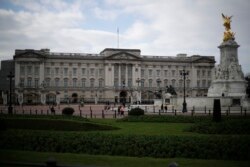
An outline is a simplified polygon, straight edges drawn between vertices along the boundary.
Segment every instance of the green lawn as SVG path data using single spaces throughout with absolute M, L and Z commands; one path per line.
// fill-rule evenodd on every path
M 185 132 L 184 130 L 192 125 L 192 123 L 162 123 L 142 122 L 119 122 L 113 119 L 91 119 L 91 122 L 94 122 L 109 125 L 120 128 L 119 130 L 109 131 L 103 131 L 102 133 L 122 134 L 128 135 L 132 134 L 141 135 L 203 135 L 198 133 L 190 132 Z
M 147 167 L 166 167 L 169 163 L 173 162 L 177 162 L 180 167 L 212 167 L 210 166 L 217 167 L 249 167 L 250 161 L 235 161 L 213 160 L 187 159 L 181 158 L 173 158 L 163 159 L 157 158 L 159 159 L 144 157 L 145 158 L 131 157 L 114 156 L 98 155 L 74 154 L 70 153 L 43 153 L 39 152 L 19 151 L 4 150 L 0 150 L 0 161 L 19 162 L 43 163 L 47 160 L 52 157 L 57 160 L 58 164 L 71 165 L 88 165 L 102 167 L 142 167 L 140 166 Z

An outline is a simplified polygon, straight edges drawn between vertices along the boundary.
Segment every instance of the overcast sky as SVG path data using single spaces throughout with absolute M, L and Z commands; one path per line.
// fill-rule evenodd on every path
M 15 49 L 35 49 L 48 48 L 53 52 L 70 52 L 99 53 L 105 48 L 117 48 L 117 29 L 119 26 L 119 48 L 128 48 L 141 49 L 142 55 L 175 56 L 179 53 L 187 53 L 188 56 L 196 54 L 200 55 L 215 56 L 217 63 L 219 62 L 220 58 L 218 47 L 222 41 L 224 28 L 221 13 L 228 15 L 233 15 L 231 26 L 233 32 L 235 32 L 236 41 L 240 46 L 238 50 L 238 54 L 244 73 L 250 73 L 250 0 L 64 0 L 0 0 L 0 60 L 12 59 L 14 54 Z

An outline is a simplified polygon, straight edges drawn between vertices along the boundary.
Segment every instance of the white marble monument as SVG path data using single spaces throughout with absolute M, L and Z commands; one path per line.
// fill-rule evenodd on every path
M 235 40 L 234 34 L 231 30 L 230 27 L 231 17 L 227 17 L 222 14 L 224 21 L 225 30 L 224 35 L 223 41 L 219 47 L 220 51 L 220 63 L 215 69 L 214 79 L 208 91 L 208 96 L 211 97 L 238 97 L 240 98 L 245 96 L 246 94 L 246 83 L 241 67 L 241 65 L 239 65 L 238 56 L 238 52 L 237 50 L 239 46 Z

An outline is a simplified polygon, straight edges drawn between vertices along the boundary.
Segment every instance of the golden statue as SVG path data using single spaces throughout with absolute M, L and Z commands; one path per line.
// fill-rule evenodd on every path
M 233 40 L 235 39 L 234 34 L 235 36 L 235 33 L 231 31 L 231 27 L 230 25 L 232 16 L 228 17 L 230 16 L 225 16 L 222 12 L 223 21 L 224 21 L 223 25 L 225 26 L 225 30 L 223 40 L 224 42 L 229 40 Z

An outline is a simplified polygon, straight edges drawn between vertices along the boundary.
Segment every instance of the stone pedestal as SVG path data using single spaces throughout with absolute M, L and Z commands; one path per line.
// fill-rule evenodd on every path
M 208 96 L 211 97 L 219 97 L 223 96 L 236 97 L 244 97 L 246 93 L 246 82 L 242 71 L 241 66 L 238 61 L 238 57 L 237 48 L 240 46 L 233 40 L 229 40 L 224 42 L 219 46 L 220 50 L 220 63 L 215 69 L 215 74 L 214 79 L 208 91 Z

